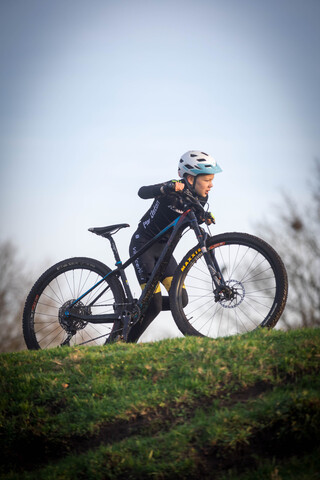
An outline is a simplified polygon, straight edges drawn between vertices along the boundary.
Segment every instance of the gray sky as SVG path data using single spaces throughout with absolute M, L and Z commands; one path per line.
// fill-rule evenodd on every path
M 302 202 L 308 193 L 305 180 L 313 160 L 320 153 L 320 27 L 320 0 L 185 0 L 138 1 L 78 0 L 0 0 L 1 106 L 0 115 L 1 167 L 1 226 L 0 241 L 10 239 L 17 245 L 21 255 L 33 268 L 71 256 L 91 256 L 113 265 L 104 241 L 87 233 L 87 227 L 124 222 L 130 223 L 131 228 L 118 234 L 121 255 L 126 259 L 129 240 L 140 218 L 150 203 L 136 197 L 139 186 L 177 178 L 177 166 L 180 155 L 191 148 L 206 151 L 215 157 L 224 171 L 216 177 L 209 208 L 217 217 L 216 233 L 228 230 L 253 231 L 253 224 L 268 215 L 281 190 L 285 190 Z

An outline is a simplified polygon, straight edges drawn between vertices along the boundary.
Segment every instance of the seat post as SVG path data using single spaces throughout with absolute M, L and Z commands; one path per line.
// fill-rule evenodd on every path
M 105 239 L 106 237 L 110 242 L 113 253 L 116 261 L 116 265 L 122 263 L 119 255 L 118 250 L 116 246 L 116 244 L 111 234 L 107 234 L 109 235 L 105 235 Z
M 112 250 L 113 251 L 116 262 L 116 267 L 118 267 L 121 280 L 128 300 L 131 305 L 133 301 L 133 299 L 132 292 L 131 292 L 126 275 L 124 271 L 121 267 L 122 267 L 122 262 L 119 255 L 114 239 L 113 239 L 111 234 L 104 235 L 110 242 Z

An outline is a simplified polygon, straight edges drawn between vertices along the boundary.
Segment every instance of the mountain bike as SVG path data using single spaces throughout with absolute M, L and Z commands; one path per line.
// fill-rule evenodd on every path
M 143 320 L 158 282 L 162 278 L 169 260 L 182 236 L 188 229 L 194 232 L 197 243 L 184 257 L 176 269 L 169 294 L 171 312 L 180 331 L 185 335 L 205 336 L 214 338 L 245 333 L 261 327 L 272 328 L 277 324 L 286 304 L 288 285 L 286 270 L 281 259 L 274 249 L 263 240 L 245 233 L 227 233 L 212 235 L 201 226 L 206 213 L 197 199 L 189 191 L 176 193 L 184 197 L 184 212 L 126 261 L 122 263 L 113 235 L 129 224 L 119 224 L 103 227 L 90 228 L 89 231 L 109 240 L 116 264 L 114 270 L 95 259 L 81 257 L 66 259 L 49 268 L 35 283 L 26 300 L 23 316 L 23 331 L 26 344 L 29 349 L 42 349 L 60 346 L 91 345 L 102 345 L 117 341 L 127 341 L 129 332 L 133 325 Z M 171 233 L 150 277 L 139 298 L 133 298 L 125 270 L 157 241 Z M 186 289 L 188 301 L 182 303 L 182 289 Z

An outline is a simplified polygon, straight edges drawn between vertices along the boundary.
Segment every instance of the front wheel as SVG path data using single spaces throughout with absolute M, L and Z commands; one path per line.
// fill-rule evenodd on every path
M 45 349 L 65 345 L 71 346 L 80 345 L 100 345 L 107 342 L 114 327 L 114 323 L 100 324 L 95 324 L 72 317 L 68 318 L 65 313 L 69 310 L 80 315 L 94 315 L 113 314 L 115 303 L 120 304 L 124 302 L 124 296 L 122 286 L 117 278 L 104 278 L 111 270 L 105 265 L 97 260 L 79 257 L 65 260 L 58 263 L 50 268 L 40 277 L 31 290 L 26 301 L 23 316 L 23 331 L 26 344 L 29 349 Z M 73 302 L 101 280 L 104 280 L 96 288 L 72 307 Z
M 179 329 L 185 335 L 206 336 L 214 338 L 248 332 L 260 327 L 274 328 L 284 309 L 287 297 L 288 283 L 286 271 L 283 263 L 279 256 L 272 247 L 262 240 L 252 235 L 240 233 L 226 233 L 208 238 L 207 243 L 207 250 L 211 253 L 214 264 L 219 269 L 224 281 L 225 288 L 219 292 L 213 282 L 202 252 L 198 246 L 188 252 L 177 268 L 170 291 L 170 302 L 172 314 Z M 185 287 L 188 295 L 188 304 L 183 306 L 182 301 L 183 297 L 182 292 Z

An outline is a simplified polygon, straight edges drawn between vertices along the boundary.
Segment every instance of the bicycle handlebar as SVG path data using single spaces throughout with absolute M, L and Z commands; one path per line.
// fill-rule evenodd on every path
M 192 192 L 188 189 L 181 190 L 183 191 L 171 192 L 174 194 L 184 198 L 185 202 L 184 203 L 184 209 L 190 208 L 196 213 L 198 218 L 200 217 L 201 222 L 205 222 L 207 225 L 216 224 L 215 219 L 211 212 L 206 211 L 202 204 L 200 202 L 198 198 L 194 196 Z
M 177 192 L 173 192 L 174 194 L 180 196 L 181 198 L 182 196 L 185 201 L 185 206 L 188 207 L 196 207 L 196 211 L 197 210 L 201 213 L 205 214 L 205 210 L 198 199 L 192 193 L 189 189 L 185 189 Z

